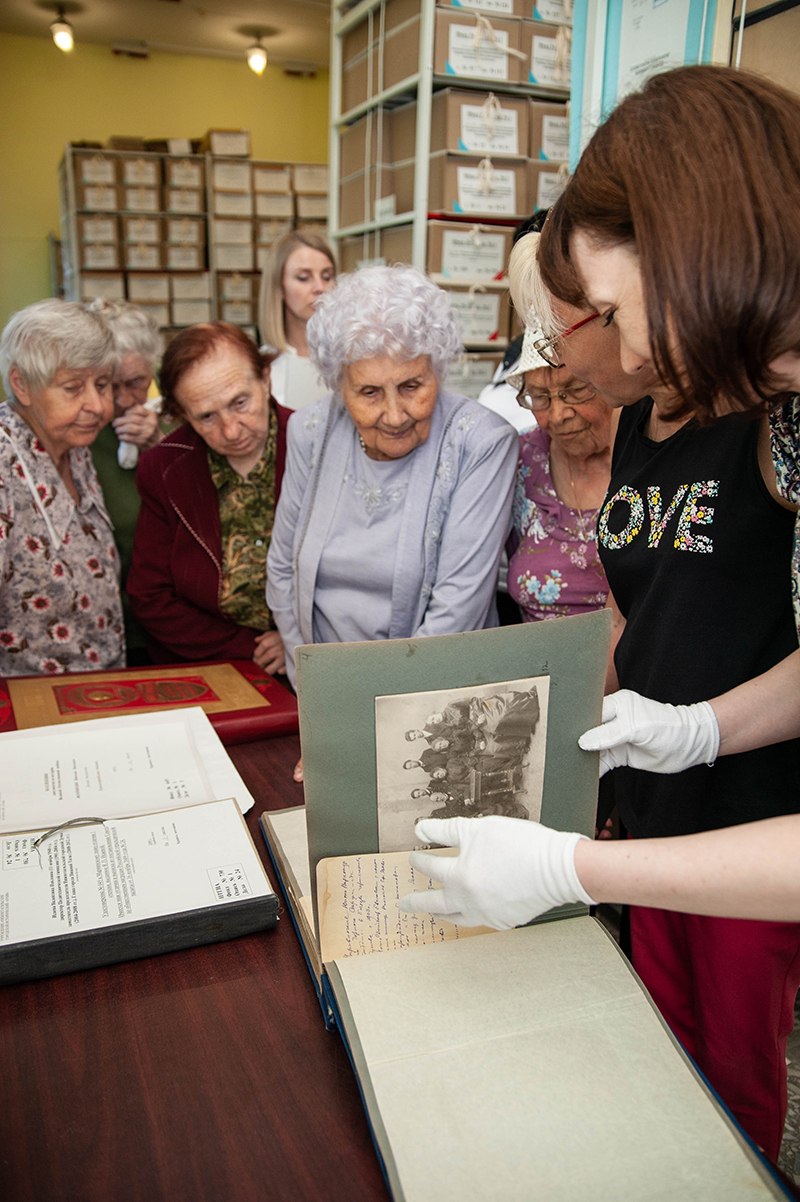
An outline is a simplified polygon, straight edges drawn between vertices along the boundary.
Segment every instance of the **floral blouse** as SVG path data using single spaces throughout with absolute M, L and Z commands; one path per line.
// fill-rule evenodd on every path
M 110 523 L 88 447 L 70 450 L 71 472 L 81 501 L 76 506 L 50 457 L 26 423 L 5 403 L 0 404 L 0 675 L 11 676 L 125 667 L 125 648 L 119 586 L 119 564 Z
M 524 622 L 577 614 L 604 607 L 608 594 L 608 586 L 597 552 L 596 536 L 597 510 L 573 510 L 563 504 L 556 494 L 550 471 L 550 436 L 539 427 L 520 435 L 520 454 L 512 513 L 513 530 L 509 545 L 508 592 L 520 606 Z
M 772 455 L 776 470 L 778 490 L 788 500 L 800 505 L 800 396 L 795 395 L 783 406 L 771 414 L 770 419 Z M 800 513 L 796 521 L 791 567 L 791 585 L 796 624 L 800 635 Z

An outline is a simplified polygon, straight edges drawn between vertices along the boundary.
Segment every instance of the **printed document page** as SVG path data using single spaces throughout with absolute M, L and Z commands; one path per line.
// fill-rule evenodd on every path
M 46 828 L 81 816 L 116 817 L 196 804 L 234 795 L 243 813 L 254 803 L 204 712 L 195 707 L 152 715 L 148 714 L 90 720 L 79 725 L 43 727 L 0 735 L 3 772 L 0 781 L 0 832 Z
M 184 808 L 60 830 L 34 848 L 38 833 L 0 835 L 0 945 L 50 937 L 203 908 L 232 901 L 270 895 L 272 890 L 233 798 Z

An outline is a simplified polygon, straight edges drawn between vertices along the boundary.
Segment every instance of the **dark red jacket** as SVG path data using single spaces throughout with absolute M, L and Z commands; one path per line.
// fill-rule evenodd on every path
M 141 501 L 127 588 L 133 613 L 148 635 L 148 648 L 155 662 L 252 659 L 255 639 L 261 632 L 239 625 L 220 611 L 219 604 L 222 579 L 221 529 L 217 495 L 209 468 L 205 441 L 188 425 L 182 425 L 140 458 L 136 479 Z M 273 402 L 278 419 L 275 488 L 277 504 L 286 457 L 286 424 L 292 412 Z

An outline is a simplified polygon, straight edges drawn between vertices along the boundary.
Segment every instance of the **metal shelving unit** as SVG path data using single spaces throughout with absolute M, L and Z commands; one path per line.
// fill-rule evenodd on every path
M 547 101 L 568 100 L 565 90 L 477 77 L 434 74 L 434 49 L 437 5 L 434 0 L 420 0 L 418 70 L 390 87 L 383 87 L 386 0 L 364 0 L 348 8 L 347 0 L 333 0 L 330 67 L 329 188 L 329 232 L 333 243 L 362 234 L 373 252 L 365 257 L 380 256 L 380 231 L 410 225 L 412 229 L 411 263 L 422 271 L 426 270 L 432 101 L 435 93 L 445 87 Z M 412 210 L 344 226 L 340 226 L 341 131 L 355 121 L 416 99 L 415 173 Z M 359 25 L 367 18 L 367 48 L 377 42 L 377 54 L 367 53 L 367 90 L 376 94 L 343 112 L 342 108 L 343 38 Z M 514 218 L 486 217 L 478 214 L 460 219 L 487 227 L 493 224 L 515 224 Z M 470 343 L 471 349 L 499 349 L 502 343 Z M 488 291 L 503 290 L 505 281 L 491 281 Z M 455 9 L 467 19 L 477 16 L 474 9 Z M 372 146 L 372 128 L 368 121 L 366 136 L 367 151 Z M 451 213 L 436 214 L 446 221 L 458 221 L 460 217 Z M 487 285 L 487 281 L 457 280 L 458 284 Z M 452 285 L 457 281 L 434 275 L 436 282 Z M 377 185 L 380 189 L 381 163 L 376 164 Z M 365 192 L 369 189 L 367 163 L 365 167 Z M 508 158 L 525 156 L 498 156 Z

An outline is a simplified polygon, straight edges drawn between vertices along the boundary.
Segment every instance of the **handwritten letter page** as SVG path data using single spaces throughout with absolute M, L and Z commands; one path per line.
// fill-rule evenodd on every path
M 397 901 L 408 892 L 437 888 L 432 878 L 412 869 L 407 852 L 357 854 L 341 858 L 322 859 L 317 867 L 320 943 L 322 961 L 382 951 L 394 951 L 489 933 L 489 927 L 463 928 L 428 914 L 410 915 L 397 910 Z M 433 854 L 455 855 L 455 849 L 443 849 Z

